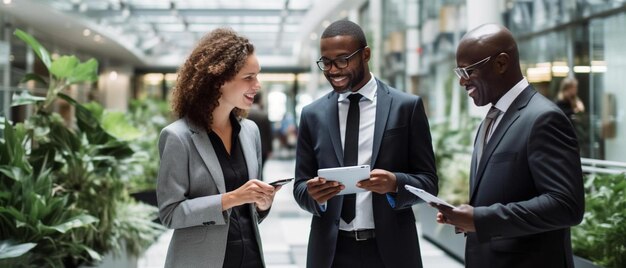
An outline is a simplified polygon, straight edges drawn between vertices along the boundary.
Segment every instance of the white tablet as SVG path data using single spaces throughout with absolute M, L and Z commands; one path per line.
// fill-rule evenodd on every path
M 410 192 L 414 194 L 423 200 L 427 203 L 433 203 L 450 207 L 450 208 L 454 208 L 454 206 L 439 198 L 427 192 L 422 189 L 409 185 L 405 185 L 405 188 Z
M 318 176 L 330 181 L 337 181 L 344 185 L 345 189 L 338 193 L 338 195 L 350 194 L 360 192 L 365 192 L 366 190 L 362 188 L 356 186 L 357 182 L 362 180 L 369 179 L 370 175 L 370 165 L 360 165 L 358 166 L 352 166 L 332 168 L 320 169 L 318 171 Z

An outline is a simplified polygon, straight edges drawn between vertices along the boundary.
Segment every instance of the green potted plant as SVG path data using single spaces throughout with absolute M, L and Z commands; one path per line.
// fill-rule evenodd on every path
M 36 185 L 35 191 L 21 191 L 3 192 L 0 199 L 3 208 L 0 212 L 0 229 L 7 230 L 2 236 L 4 248 L 12 254 L 0 255 L 0 261 L 17 266 L 77 266 L 81 264 L 98 262 L 103 254 L 128 252 L 137 255 L 163 231 L 163 227 L 152 223 L 157 208 L 138 205 L 129 198 L 124 182 L 121 178 L 126 162 L 134 153 L 127 141 L 113 135 L 104 128 L 92 105 L 82 105 L 61 92 L 72 84 L 95 81 L 97 77 L 97 62 L 94 58 L 81 63 L 75 56 L 63 56 L 52 60 L 44 47 L 30 35 L 18 30 L 14 33 L 32 48 L 49 71 L 49 77 L 45 79 L 35 74 L 27 74 L 23 81 L 34 80 L 48 87 L 47 97 L 32 96 L 25 91 L 15 99 L 14 105 L 33 104 L 35 112 L 25 123 L 14 126 L 5 123 L 5 140 L 8 150 L 0 163 L 23 163 L 20 169 L 13 168 L 13 164 L 6 164 L 6 171 L 1 168 L 0 181 L 11 189 L 25 189 L 25 185 Z M 60 115 L 53 111 L 53 104 L 59 100 L 65 101 L 75 109 L 76 127 L 69 127 Z M 72 219 L 68 226 L 73 228 L 58 229 L 38 228 L 42 224 L 47 226 L 60 220 Z M 24 223 L 18 212 L 27 213 L 33 226 Z M 14 153 L 19 147 L 27 148 L 22 155 Z M 30 200 L 37 205 L 35 209 L 23 200 Z M 21 134 L 16 138 L 8 139 L 12 132 Z M 52 202 L 41 196 L 60 201 Z M 55 210 L 60 205 L 61 211 Z
M 589 260 L 599 267 L 613 268 L 622 267 L 626 267 L 626 173 L 612 175 L 601 175 L 593 174 L 586 177 L 585 184 L 586 195 L 585 198 L 586 202 L 585 213 L 582 223 L 578 226 L 572 228 L 572 241 L 574 254 L 585 259 Z

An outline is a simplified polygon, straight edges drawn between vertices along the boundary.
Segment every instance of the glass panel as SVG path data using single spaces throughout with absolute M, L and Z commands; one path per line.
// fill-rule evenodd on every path
M 590 25 L 590 53 L 591 65 L 589 69 L 590 73 L 590 86 L 592 94 L 592 111 L 591 123 L 594 127 L 591 140 L 595 153 L 594 158 L 616 161 L 626 161 L 626 154 L 622 153 L 626 145 L 626 110 L 624 106 L 626 102 L 626 90 L 622 89 L 626 81 L 626 61 L 623 55 L 623 47 L 626 42 L 626 14 L 622 14 L 604 19 L 593 21 Z

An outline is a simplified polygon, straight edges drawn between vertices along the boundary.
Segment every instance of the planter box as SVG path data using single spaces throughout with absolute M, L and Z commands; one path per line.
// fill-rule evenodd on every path
M 574 256 L 574 267 L 577 268 L 602 268 L 601 266 L 597 265 L 586 259 L 576 256 Z
M 136 200 L 156 207 L 157 205 L 157 201 L 156 190 L 147 190 L 141 192 L 131 193 L 130 196 L 134 198 Z
M 415 206 L 414 207 L 416 218 L 420 223 L 422 236 L 429 241 L 437 246 L 452 257 L 464 264 L 465 235 L 460 234 L 456 234 L 453 227 L 450 225 L 445 225 L 435 222 L 437 210 L 424 203 L 422 203 Z

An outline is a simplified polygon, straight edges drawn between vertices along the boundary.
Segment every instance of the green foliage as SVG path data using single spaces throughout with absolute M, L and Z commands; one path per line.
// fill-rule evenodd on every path
M 131 102 L 130 111 L 127 115 L 129 120 L 133 126 L 141 132 L 141 136 L 131 142 L 131 146 L 136 153 L 133 157 L 133 162 L 125 172 L 128 176 L 128 186 L 130 192 L 137 192 L 155 189 L 159 166 L 159 154 L 157 146 L 158 138 L 161 129 L 171 122 L 169 107 L 166 101 L 154 99 L 145 99 L 143 100 L 135 100 Z
M 51 65 L 51 58 L 49 53 L 35 38 L 19 29 L 17 30 L 16 30 L 14 34 L 32 48 L 33 50 L 42 61 L 47 68 L 49 69 Z
M 52 60 L 47 50 L 33 37 L 17 28 L 14 34 L 30 46 L 48 69 L 49 73 L 49 83 L 38 75 L 33 73 L 26 74 L 22 81 L 34 80 L 48 85 L 48 92 L 46 98 L 42 101 L 34 98 L 30 98 L 31 103 L 20 103 L 23 104 L 36 104 L 36 110 L 50 113 L 51 106 L 59 93 L 64 89 L 73 84 L 84 82 L 91 82 L 96 81 L 98 77 L 97 72 L 98 63 L 94 58 L 82 63 L 74 56 L 62 56 L 54 60 Z
M 130 200 L 124 184 L 122 173 L 135 153 L 127 141 L 118 137 L 122 130 L 108 131 L 102 124 L 107 112 L 94 104 L 84 106 L 60 91 L 75 83 L 94 81 L 97 77 L 97 62 L 93 59 L 83 63 L 73 56 L 62 56 L 52 62 L 46 50 L 32 37 L 17 29 L 16 35 L 29 44 L 49 69 L 49 87 L 46 99 L 34 97 L 24 93 L 14 101 L 14 105 L 35 104 L 35 112 L 25 123 L 12 126 L 7 122 L 4 126 L 4 138 L 0 145 L 0 238 L 0 266 L 5 267 L 45 266 L 54 267 L 72 266 L 100 261 L 101 255 L 111 252 L 120 253 L 122 242 L 132 254 L 138 254 L 157 238 L 164 228 L 153 223 L 157 209 L 136 204 Z M 51 112 L 51 106 L 59 97 L 75 108 L 76 128 L 69 128 L 60 115 Z M 26 79 L 36 79 L 36 75 L 32 74 Z
M 451 129 L 449 122 L 443 122 L 438 124 L 434 124 L 431 128 L 433 136 L 433 140 L 437 170 L 439 179 L 439 196 L 452 204 L 463 204 L 468 202 L 469 196 L 469 173 L 471 161 L 471 154 L 473 138 L 472 135 L 478 123 L 478 119 L 471 118 L 465 114 L 461 116 L 461 121 L 458 129 Z
M 574 253 L 579 256 L 590 260 L 595 263 L 608 268 L 626 267 L 626 174 L 618 175 L 590 175 L 586 180 L 585 190 L 586 210 L 582 223 L 572 229 L 572 240 Z
M 99 220 L 81 209 L 70 205 L 67 196 L 57 194 L 52 182 L 55 178 L 50 169 L 33 169 L 28 159 L 28 151 L 26 147 L 30 138 L 27 130 L 21 123 L 14 127 L 5 120 L 4 125 L 4 140 L 0 142 L 0 189 L 0 237 L 7 240 L 0 241 L 0 267 L 45 266 L 62 267 L 64 259 L 71 253 L 78 259 L 89 259 L 100 260 L 100 255 L 84 244 L 81 237 L 75 235 L 81 230 L 93 228 Z

